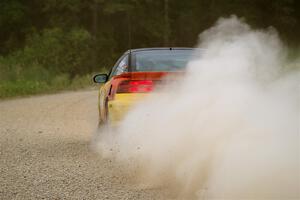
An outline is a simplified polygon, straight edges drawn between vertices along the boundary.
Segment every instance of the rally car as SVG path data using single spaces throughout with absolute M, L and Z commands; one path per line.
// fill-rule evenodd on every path
M 111 124 L 115 125 L 123 119 L 128 111 L 138 102 L 145 98 L 145 96 L 151 95 L 151 94 L 167 75 L 181 73 L 185 70 L 185 67 L 191 56 L 194 50 L 193 48 L 145 48 L 141 49 L 132 49 L 125 52 L 119 59 L 108 74 L 96 74 L 93 79 L 95 83 L 104 83 L 100 86 L 98 99 L 99 119 L 99 125 L 107 124 Z

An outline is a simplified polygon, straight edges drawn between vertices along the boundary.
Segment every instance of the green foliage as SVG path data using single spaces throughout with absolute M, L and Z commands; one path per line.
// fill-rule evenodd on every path
M 56 73 L 49 69 L 44 68 L 40 65 L 34 64 L 31 66 L 25 68 L 18 65 L 13 62 L 15 58 L 8 59 L 0 58 L 0 98 L 26 95 L 30 95 L 42 93 L 47 93 L 56 91 L 61 90 L 72 89 L 72 90 L 86 87 L 92 85 L 92 74 L 77 75 L 73 78 L 67 73 Z
M 27 45 L 22 51 L 20 56 L 25 67 L 30 66 L 35 63 L 45 68 L 55 72 L 69 73 L 72 75 L 78 74 L 76 73 L 82 74 L 86 73 L 90 71 L 90 65 L 89 61 L 91 60 L 90 53 L 91 49 L 91 35 L 85 30 L 76 28 L 66 32 L 59 28 L 54 28 L 52 29 L 46 29 L 40 34 L 35 33 L 29 39 L 28 37 Z

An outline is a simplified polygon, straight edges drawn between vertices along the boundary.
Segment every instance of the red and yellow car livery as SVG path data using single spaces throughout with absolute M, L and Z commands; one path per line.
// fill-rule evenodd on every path
M 122 55 L 111 70 L 109 74 L 98 74 L 94 76 L 94 82 L 99 83 L 104 83 L 100 88 L 98 97 L 99 119 L 99 124 L 102 125 L 108 123 L 115 125 L 121 120 L 123 119 L 126 114 L 135 104 L 143 99 L 154 91 L 157 85 L 160 85 L 163 79 L 168 75 L 181 73 L 184 69 L 193 52 L 193 48 L 148 48 L 144 49 L 137 49 L 129 50 Z

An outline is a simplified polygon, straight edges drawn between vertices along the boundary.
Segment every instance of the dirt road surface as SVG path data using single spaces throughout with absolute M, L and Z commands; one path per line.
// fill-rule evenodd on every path
M 96 128 L 97 120 L 97 91 L 82 91 L 78 92 L 71 92 L 59 94 L 0 101 L 0 199 L 167 199 L 166 192 L 160 189 L 143 188 L 131 181 L 130 175 L 125 172 L 118 164 L 111 160 L 102 158 L 90 148 L 90 142 Z

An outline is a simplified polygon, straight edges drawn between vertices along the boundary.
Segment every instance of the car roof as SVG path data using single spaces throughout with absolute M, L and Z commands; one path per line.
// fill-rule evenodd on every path
M 132 52 L 147 51 L 163 50 L 193 50 L 197 48 L 183 47 L 154 47 L 152 48 L 144 48 L 130 49 L 126 51 L 126 53 L 128 52 Z

